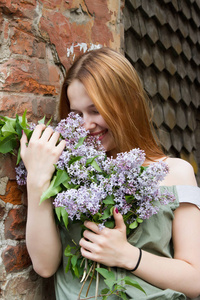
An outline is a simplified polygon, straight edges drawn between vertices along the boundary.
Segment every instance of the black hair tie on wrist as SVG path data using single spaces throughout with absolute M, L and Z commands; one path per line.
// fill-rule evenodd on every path
M 137 248 L 139 249 L 139 257 L 136 265 L 134 269 L 130 270 L 130 272 L 132 272 L 136 271 L 139 266 L 140 262 L 141 262 L 142 252 L 141 248 Z

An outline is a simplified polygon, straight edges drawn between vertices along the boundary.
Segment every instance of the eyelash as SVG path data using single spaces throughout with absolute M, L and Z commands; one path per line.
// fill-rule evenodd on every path
M 97 111 L 91 111 L 91 114 L 98 115 L 100 113 Z M 81 113 L 75 112 L 81 117 L 83 117 L 83 114 L 80 112 Z
M 99 112 L 97 111 L 92 111 L 93 114 L 99 114 Z

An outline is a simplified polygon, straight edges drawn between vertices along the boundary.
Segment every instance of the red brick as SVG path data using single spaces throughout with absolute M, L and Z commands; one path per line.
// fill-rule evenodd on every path
M 20 30 L 24 32 L 31 33 L 31 35 L 33 34 L 32 30 L 33 26 L 32 27 L 32 22 L 29 21 L 31 20 L 25 19 L 16 19 L 15 22 L 16 25 L 15 25 L 18 30 Z
M 59 81 L 56 87 L 48 81 L 49 77 L 49 71 L 48 66 L 46 62 L 40 61 L 38 59 L 28 60 L 16 60 L 12 59 L 5 63 L 2 67 L 2 71 L 5 75 L 6 80 L 2 88 L 3 91 L 15 92 L 19 92 L 24 93 L 24 92 L 44 95 L 45 94 L 57 95 L 59 90 Z
M 38 116 L 42 117 L 45 116 L 47 120 L 48 119 L 52 118 L 55 115 L 57 103 L 56 99 L 52 97 L 44 97 L 44 98 L 40 100 L 41 99 L 35 100 L 33 105 L 34 111 L 37 115 Z
M 2 255 L 3 263 L 5 267 L 7 273 L 16 272 L 23 270 L 25 268 L 26 268 L 31 265 L 31 261 L 27 251 L 26 245 L 24 244 L 19 244 L 15 246 L 9 246 L 3 251 Z
M 97 1 L 89 0 L 85 0 L 86 5 L 90 14 L 94 16 L 95 14 L 95 18 L 99 19 L 103 19 L 102 18 L 108 21 L 110 20 L 110 17 L 111 13 L 108 8 L 108 1 L 102 0 L 95 0 Z
M 1 96 L 0 103 L 0 114 L 3 115 L 8 115 L 14 119 L 17 113 L 21 117 L 26 109 L 27 110 L 27 114 L 26 115 L 29 123 L 33 122 L 35 123 L 45 115 L 48 118 L 54 118 L 55 113 L 57 104 L 57 98 L 53 96 L 40 96 L 42 95 L 37 96 L 24 94 L 16 94 L 12 96 L 8 94 L 6 95 Z M 53 75 L 56 76 L 58 75 Z
M 51 1 L 47 0 L 43 0 L 43 7 L 46 9 L 55 10 L 57 7 L 59 10 L 63 1 L 61 0 L 57 0 Z
M 1 196 L 1 198 L 4 202 L 14 204 L 12 205 L 17 205 L 21 204 L 22 191 L 19 188 L 16 182 L 17 181 L 8 181 L 7 187 L 6 190 L 6 194 Z
M 4 43 L 8 40 L 9 36 L 9 32 L 8 34 L 9 30 L 9 21 L 4 19 L 3 19 L 2 23 L 3 27 L 3 39 Z
M 114 41 L 112 33 L 108 27 L 107 23 L 111 18 L 111 14 L 112 14 L 108 8 L 108 1 L 102 0 L 92 1 L 94 0 L 85 0 L 88 9 L 90 14 L 95 16 L 94 20 L 94 24 L 92 28 L 92 34 L 91 32 L 92 41 L 97 42 L 102 45 L 106 45 L 109 46 L 109 43 Z
M 11 209 L 8 214 L 8 215 L 5 220 L 5 238 L 8 239 L 18 240 L 25 239 L 25 234 L 26 218 L 27 214 L 26 209 L 24 206 L 19 207 L 21 208 Z
M 5 154 L 7 155 L 0 154 L 0 177 L 5 177 L 5 176 L 9 177 L 10 180 L 12 180 L 16 178 L 15 165 L 16 167 L 16 156 L 14 156 L 10 154 Z M 2 196 L 1 197 L 2 199 Z
M 35 100 L 36 97 L 33 95 L 29 95 L 17 94 L 17 93 L 12 95 L 8 94 L 2 95 L 0 101 L 0 114 L 2 115 L 6 115 L 12 118 L 15 118 L 17 113 L 20 116 L 22 116 L 25 111 L 26 109 L 27 111 L 26 117 L 31 121 L 29 122 L 35 122 L 36 120 L 36 115 L 33 114 L 33 112 L 32 101 Z
M 61 13 L 60 12 L 44 10 L 44 13 L 40 20 L 39 27 L 41 33 L 45 40 L 50 40 L 51 44 L 55 45 L 57 53 L 61 62 L 65 65 L 67 59 L 66 50 L 71 44 L 73 40 L 72 31 L 73 33 L 73 31 L 68 19 Z
M 27 56 L 32 57 L 45 58 L 46 52 L 45 44 L 42 42 L 38 42 L 34 36 L 32 34 L 24 32 L 20 30 L 14 29 L 14 33 L 11 39 L 11 45 L 10 49 L 13 53 L 18 54 L 29 55 Z
M 36 16 L 35 8 L 36 6 L 36 0 L 25 0 L 27 1 L 21 0 L 11 0 L 13 1 L 7 0 L 3 0 L 0 2 L 0 6 L 2 9 L 4 14 L 8 14 L 6 15 L 12 14 L 12 16 L 20 17 L 22 18 L 24 17 L 32 19 Z

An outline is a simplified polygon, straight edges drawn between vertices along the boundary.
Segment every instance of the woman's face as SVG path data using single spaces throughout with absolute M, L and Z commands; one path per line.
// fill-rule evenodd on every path
M 91 136 L 98 136 L 98 137 L 106 151 L 108 156 L 116 156 L 115 143 L 112 134 L 102 116 L 100 115 L 92 101 L 88 95 L 84 86 L 79 80 L 75 79 L 69 86 L 67 92 L 68 97 L 70 104 L 70 111 L 74 112 L 78 114 L 82 117 L 84 121 L 84 125 L 85 129 L 89 131 Z

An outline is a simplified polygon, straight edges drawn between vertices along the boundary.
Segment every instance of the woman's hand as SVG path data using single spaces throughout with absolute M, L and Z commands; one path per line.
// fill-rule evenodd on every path
M 113 229 L 105 228 L 101 231 L 95 223 L 87 221 L 83 224 L 89 229 L 84 231 L 83 236 L 79 243 L 81 247 L 81 252 L 82 256 L 94 261 L 98 262 L 107 266 L 114 267 L 114 266 L 129 269 L 133 269 L 136 263 L 138 254 L 138 249 L 129 244 L 126 237 L 126 227 L 122 216 L 117 209 L 114 209 L 113 213 L 115 221 L 115 228 Z M 135 252 L 135 258 L 132 263 L 129 259 L 130 257 L 130 252 L 133 256 Z
M 42 124 L 36 126 L 35 130 L 34 130 L 29 143 L 25 134 L 23 133 L 21 140 L 21 156 L 27 170 L 29 180 L 31 177 L 31 182 L 37 182 L 38 186 L 43 185 L 48 182 L 49 182 L 55 169 L 54 164 L 58 161 L 59 157 L 64 149 L 66 142 L 63 140 L 58 143 L 59 136 L 59 132 L 54 132 L 52 128 L 48 127 L 47 128 Z

